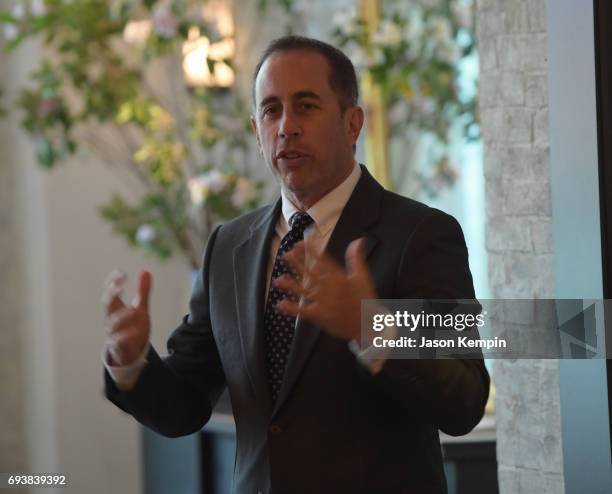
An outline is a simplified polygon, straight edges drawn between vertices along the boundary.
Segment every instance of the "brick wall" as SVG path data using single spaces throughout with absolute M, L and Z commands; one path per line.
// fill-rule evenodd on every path
M 553 258 L 548 129 L 547 46 L 545 0 L 477 0 L 477 35 L 480 57 L 480 112 L 485 153 L 484 160 L 487 216 L 486 235 L 491 290 L 493 298 L 552 298 L 554 294 Z M 558 362 L 550 360 L 530 360 L 506 361 L 499 360 L 494 362 L 494 379 L 497 391 L 496 400 L 497 447 L 500 494 L 564 493 Z

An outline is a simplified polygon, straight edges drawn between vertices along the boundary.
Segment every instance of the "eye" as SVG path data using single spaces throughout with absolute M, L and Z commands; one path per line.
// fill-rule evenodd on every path
M 302 108 L 306 110 L 311 110 L 317 108 L 317 106 L 315 103 L 309 102 L 302 102 L 301 105 Z
M 278 109 L 278 107 L 274 105 L 273 105 L 265 107 L 262 111 L 262 115 L 265 117 L 266 116 L 272 116 L 277 113 Z

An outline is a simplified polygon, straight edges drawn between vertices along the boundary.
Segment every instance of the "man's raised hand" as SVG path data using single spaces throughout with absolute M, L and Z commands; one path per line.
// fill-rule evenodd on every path
M 363 238 L 353 241 L 345 251 L 346 269 L 339 265 L 325 252 L 318 255 L 314 254 L 315 250 L 308 240 L 297 243 L 293 249 L 285 254 L 283 260 L 291 265 L 302 283 L 292 276 L 285 274 L 276 279 L 274 284 L 289 296 L 278 302 L 277 309 L 281 312 L 294 316 L 298 315 L 317 324 L 333 336 L 346 340 L 360 340 L 361 316 L 361 300 L 378 298 L 365 258 Z M 300 298 L 299 303 L 294 300 Z M 305 255 L 307 250 L 309 255 Z
M 107 333 L 107 347 L 109 354 L 109 364 L 115 366 L 124 366 L 129 365 L 136 361 L 149 341 L 150 333 L 149 298 L 152 282 L 152 275 L 147 271 L 141 271 L 139 278 L 138 292 L 132 303 L 128 305 L 122 300 L 123 286 L 126 280 L 126 275 L 120 271 L 115 270 L 108 277 L 102 298 L 105 316 L 105 326 Z

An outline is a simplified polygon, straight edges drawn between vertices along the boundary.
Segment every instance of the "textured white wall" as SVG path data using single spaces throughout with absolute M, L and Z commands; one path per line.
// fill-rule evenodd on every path
M 547 77 L 548 73 L 546 14 L 545 0 L 477 0 L 477 31 L 481 64 L 480 81 L 480 107 L 485 159 L 484 163 L 487 216 L 486 234 L 491 290 L 494 298 L 507 299 L 553 298 L 555 293 L 553 259 Z M 559 379 L 559 362 L 554 360 L 495 360 L 493 373 L 497 391 L 496 400 L 497 454 L 500 494 L 512 494 L 522 492 L 560 494 L 565 492 L 564 484 Z
M 4 191 L 12 166 L 15 186 L 11 212 L 5 212 L 0 228 L 15 234 L 11 247 L 4 240 L 0 249 L 2 264 L 14 267 L 4 279 L 0 303 L 3 331 L 0 347 L 3 355 L 11 355 L 10 373 L 2 375 L 0 382 L 11 389 L 11 404 L 2 407 L 2 416 L 10 414 L 16 426 L 11 430 L 0 428 L 0 444 L 21 443 L 24 469 L 28 471 L 55 471 L 69 474 L 70 486 L 61 492 L 83 493 L 138 492 L 142 491 L 142 466 L 140 426 L 104 398 L 100 355 L 104 338 L 100 297 L 105 276 L 115 267 L 123 268 L 131 278 L 129 301 L 133 295 L 135 278 L 140 268 L 145 267 L 152 271 L 154 278 L 152 301 L 153 339 L 155 346 L 163 353 L 166 338 L 186 311 L 190 285 L 190 271 L 180 259 L 161 265 L 130 249 L 125 241 L 112 235 L 109 228 L 98 215 L 97 209 L 115 190 L 130 193 L 128 186 L 92 157 L 81 155 L 49 174 L 36 167 L 32 145 L 13 119 L 2 126 L 0 163 Z M 37 46 L 29 45 L 3 60 L 0 76 L 11 94 L 17 80 L 21 82 L 40 54 Z M 23 414 L 15 413 L 23 403 Z M 4 195 L 3 204 L 10 201 Z
M 23 281 L 23 262 L 20 263 L 23 246 L 18 234 L 20 227 L 16 212 L 17 210 L 16 177 L 17 173 L 16 146 L 9 143 L 15 142 L 15 134 L 12 130 L 12 121 L 2 120 L 0 124 L 0 147 L 3 157 L 0 162 L 0 271 L 2 275 L 0 279 L 0 337 L 0 388 L 3 398 L 0 403 L 0 471 L 5 472 L 23 471 L 26 466 L 25 434 L 26 430 L 24 417 L 25 405 L 25 396 L 23 392 L 23 374 L 21 369 L 23 340 L 21 333 L 23 315 L 21 302 L 24 290 Z M 0 74 L 6 75 L 6 58 L 0 53 Z

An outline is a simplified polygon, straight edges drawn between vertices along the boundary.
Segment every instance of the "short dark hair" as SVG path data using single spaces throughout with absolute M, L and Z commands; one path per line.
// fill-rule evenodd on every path
M 354 66 L 348 57 L 339 49 L 329 44 L 319 40 L 301 36 L 291 35 L 275 39 L 271 42 L 263 53 L 255 69 L 253 77 L 253 101 L 255 105 L 255 86 L 257 77 L 263 64 L 274 53 L 288 51 L 311 51 L 323 55 L 328 61 L 330 68 L 329 80 L 330 86 L 337 95 L 341 110 L 345 111 L 349 107 L 357 105 L 359 96 L 357 79 Z

